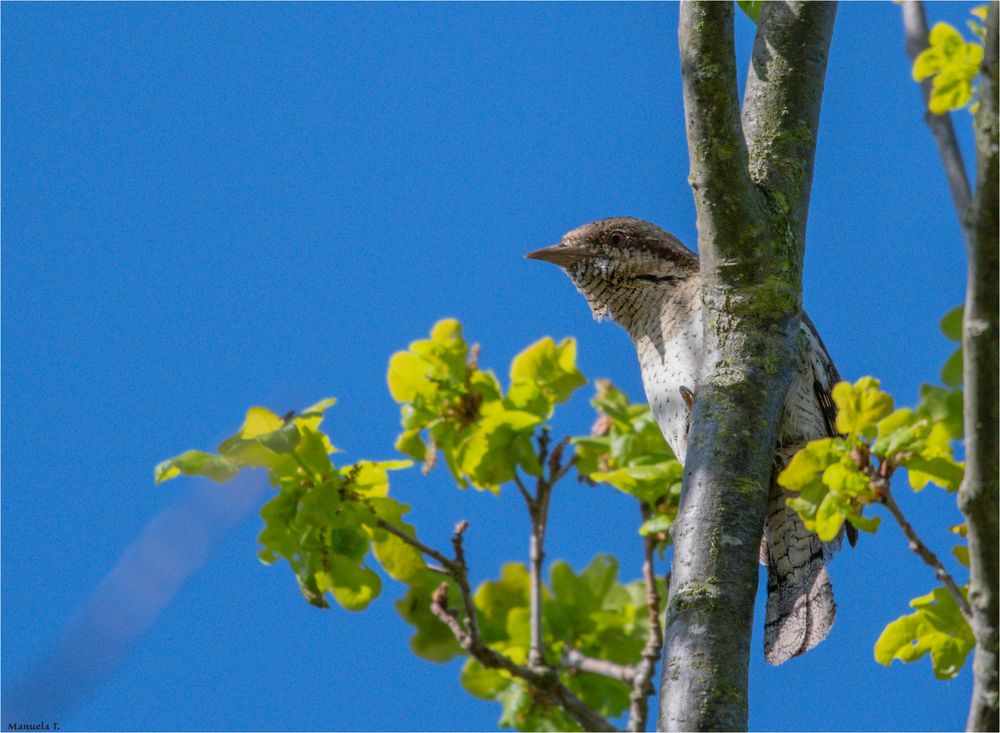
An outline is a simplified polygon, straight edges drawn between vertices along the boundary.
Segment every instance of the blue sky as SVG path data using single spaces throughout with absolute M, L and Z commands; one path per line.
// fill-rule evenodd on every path
M 482 363 L 505 375 L 511 356 L 541 335 L 576 335 L 583 373 L 611 378 L 637 399 L 642 395 L 637 365 L 624 332 L 592 321 L 584 302 L 561 273 L 521 256 L 587 221 L 617 214 L 653 219 L 694 247 L 696 234 L 683 125 L 674 4 L 2 4 L 3 342 L 2 582 L 4 714 L 91 730 L 222 729 L 494 729 L 500 707 L 468 697 L 457 685 L 459 662 L 436 666 L 408 652 L 409 629 L 391 606 L 403 589 L 389 581 L 382 598 L 363 614 L 313 609 L 302 600 L 286 566 L 264 567 L 256 560 L 257 509 L 266 492 L 256 476 L 222 487 L 190 479 L 153 487 L 152 466 L 189 447 L 212 448 L 239 425 L 246 407 L 261 403 L 282 412 L 332 394 L 340 399 L 326 425 L 348 460 L 392 457 L 399 416 L 384 383 L 387 358 L 445 316 L 455 316 L 483 347 Z M 934 381 L 952 346 L 938 334 L 938 318 L 963 299 L 964 257 L 957 223 L 903 50 L 896 5 L 849 3 L 840 8 L 827 77 L 805 264 L 805 303 L 845 378 L 878 375 L 900 404 L 914 403 L 920 382 Z M 751 667 L 750 726 L 756 730 L 955 729 L 963 726 L 971 677 L 936 682 L 927 662 L 885 669 L 873 662 L 872 645 L 881 628 L 936 583 L 888 523 L 832 563 L 839 617 L 830 638 L 810 654 L 775 669 L 763 663 L 758 621 Z M 526 558 L 527 520 L 517 496 L 458 492 L 443 474 L 410 471 L 392 484 L 427 542 L 444 546 L 456 519 L 470 520 L 467 548 L 476 582 L 496 576 L 503 561 Z M 625 579 L 639 576 L 634 507 L 611 491 L 565 483 L 553 498 L 548 553 L 580 568 L 602 550 L 620 554 Z M 937 553 L 950 558 L 947 526 L 960 520 L 952 497 L 932 487 L 916 496 L 901 484 L 898 501 Z M 582 433 L 592 421 L 588 386 L 556 418 L 556 433 Z M 962 27 L 971 4 L 930 5 L 929 15 Z M 737 18 L 738 51 L 744 68 L 754 28 Z M 968 151 L 972 125 L 963 111 L 955 122 Z

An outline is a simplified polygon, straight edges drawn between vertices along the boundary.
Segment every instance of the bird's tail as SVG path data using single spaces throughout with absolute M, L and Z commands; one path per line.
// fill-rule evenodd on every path
M 786 505 L 787 494 L 775 484 L 769 499 L 767 517 L 761 549 L 761 561 L 768 569 L 768 591 L 765 617 L 764 652 L 767 662 L 777 665 L 814 647 L 825 638 L 833 625 L 836 609 L 832 588 L 825 564 L 830 554 L 830 546 L 823 544 L 815 534 L 806 529 L 796 512 Z

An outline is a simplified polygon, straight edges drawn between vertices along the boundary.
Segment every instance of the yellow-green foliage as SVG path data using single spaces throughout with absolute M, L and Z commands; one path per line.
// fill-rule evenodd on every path
M 947 23 L 939 22 L 934 25 L 928 37 L 929 47 L 919 54 L 914 62 L 912 72 L 914 80 L 921 81 L 931 77 L 931 92 L 928 102 L 930 112 L 941 114 L 967 106 L 973 99 L 975 92 L 974 81 L 979 73 L 984 51 L 982 43 L 966 42 L 957 29 Z M 982 40 L 984 33 L 983 26 L 970 21 L 970 28 Z M 981 6 L 972 11 L 977 18 L 984 20 L 988 6 Z M 972 112 L 977 108 L 973 105 Z

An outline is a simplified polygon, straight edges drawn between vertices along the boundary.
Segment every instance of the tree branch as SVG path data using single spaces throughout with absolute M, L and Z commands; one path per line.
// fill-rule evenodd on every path
M 766 2 L 761 7 L 744 97 L 742 124 L 748 150 L 750 177 L 765 190 L 777 211 L 786 211 L 797 241 L 804 241 L 828 51 L 834 24 L 836 4 L 832 2 Z
M 485 644 L 480 636 L 475 606 L 470 588 L 461 537 L 468 524 L 463 521 L 457 526 L 453 539 L 456 555 L 455 560 L 449 561 L 454 570 L 453 577 L 460 589 L 464 611 L 464 626 L 458 619 L 457 614 L 448 607 L 448 584 L 443 582 L 432 595 L 431 610 L 452 632 L 461 647 L 485 667 L 503 669 L 515 677 L 523 680 L 539 691 L 550 703 L 561 708 L 587 731 L 618 731 L 605 718 L 591 709 L 560 681 L 556 673 L 551 670 L 539 670 L 519 665 Z
M 741 126 L 733 38 L 733 3 L 683 2 L 680 10 L 679 37 L 686 125 L 690 162 L 689 180 L 698 210 L 699 242 L 703 237 L 702 232 L 710 230 L 718 237 L 737 241 L 743 238 L 747 212 L 756 208 L 758 197 L 747 172 L 747 153 Z
M 967 291 L 963 326 L 966 463 L 965 475 L 957 502 L 967 521 L 970 558 L 970 582 L 969 601 L 973 614 L 972 627 L 976 640 L 973 668 L 973 694 L 967 724 L 967 730 L 1000 730 L 998 675 L 1000 630 L 998 626 L 1000 572 L 997 549 L 998 527 L 998 436 L 1000 429 L 998 421 L 998 330 L 998 254 L 1000 250 L 998 214 L 998 127 L 998 3 L 990 2 L 980 85 L 980 105 L 976 118 L 977 179 L 976 194 L 970 210 L 969 222 Z
M 436 550 L 422 543 L 415 537 L 399 529 L 379 517 L 376 521 L 376 526 L 380 529 L 387 531 L 424 554 L 440 563 L 444 570 L 449 573 L 453 573 L 456 569 L 455 562 Z
M 654 558 L 656 539 L 651 535 L 646 535 L 643 539 L 644 550 L 643 577 L 645 586 L 649 629 L 646 644 L 642 652 L 641 660 L 636 667 L 630 696 L 629 731 L 645 731 L 648 714 L 648 698 L 655 692 L 652 681 L 655 670 L 663 645 L 663 633 L 660 620 L 660 597 L 656 581 Z M 641 509 L 643 520 L 648 520 L 652 515 L 650 507 L 642 502 Z
M 934 552 L 921 540 L 912 526 L 903 514 L 890 491 L 888 481 L 883 481 L 878 488 L 877 495 L 896 520 L 909 542 L 909 548 L 914 552 L 928 565 L 934 569 L 936 578 L 942 582 L 952 595 L 962 614 L 968 623 L 972 624 L 972 617 L 969 605 L 951 574 L 947 571 Z
M 924 120 L 932 134 L 944 167 L 953 202 L 965 240 L 968 244 L 971 232 L 967 218 L 971 197 L 970 185 L 950 114 L 936 115 L 928 109 L 932 82 L 929 77 L 920 83 L 924 104 Z M 902 4 L 902 14 L 905 37 L 905 50 L 912 63 L 929 45 L 929 34 L 923 2 L 919 0 L 905 0 Z
M 485 667 L 504 669 L 514 676 L 527 682 L 542 693 L 550 703 L 561 708 L 587 731 L 618 731 L 605 718 L 591 709 L 560 681 L 554 670 L 525 667 L 515 664 L 512 660 L 487 646 L 480 637 L 479 626 L 464 553 L 463 535 L 469 524 L 464 519 L 456 525 L 452 539 L 455 556 L 451 559 L 383 520 L 377 519 L 376 526 L 392 534 L 442 565 L 447 574 L 454 579 L 459 588 L 463 609 L 463 618 L 460 622 L 457 614 L 448 607 L 448 584 L 443 582 L 432 595 L 431 610 L 452 632 L 461 647 Z
M 674 557 L 666 620 L 658 728 L 662 730 L 746 730 L 749 651 L 758 569 L 758 556 L 781 410 L 799 354 L 802 255 L 818 115 L 834 12 L 830 5 L 789 2 L 765 4 L 758 22 L 758 40 L 742 124 L 739 115 L 734 56 L 732 3 L 692 1 L 681 4 L 679 32 L 692 187 L 698 216 L 703 341 L 684 466 L 683 490 L 677 519 L 673 526 Z
M 542 576 L 544 560 L 544 541 L 547 523 L 548 509 L 552 486 L 543 476 L 537 479 L 537 495 L 529 504 L 529 510 L 532 526 L 529 551 L 530 567 L 529 588 L 530 594 L 530 645 L 528 659 L 529 668 L 541 669 L 546 666 L 543 644 L 543 605 Z
M 559 665 L 571 673 L 588 672 L 631 684 L 635 678 L 636 670 L 633 666 L 619 664 L 606 660 L 589 657 L 573 647 L 566 647 Z

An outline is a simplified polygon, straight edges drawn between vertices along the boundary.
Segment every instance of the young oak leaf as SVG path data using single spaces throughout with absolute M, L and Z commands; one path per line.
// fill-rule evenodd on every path
M 224 457 L 196 450 L 189 450 L 181 454 L 158 464 L 154 470 L 154 480 L 157 485 L 182 474 L 190 476 L 205 476 L 217 482 L 226 482 L 239 472 L 238 464 Z
M 832 389 L 832 397 L 838 408 L 836 423 L 838 431 L 853 437 L 872 438 L 876 435 L 876 423 L 891 413 L 893 409 L 893 400 L 890 394 L 881 391 L 879 380 L 866 375 L 852 385 L 847 382 L 840 382 Z
M 538 387 L 550 405 L 565 402 L 576 389 L 586 384 L 586 379 L 576 366 L 576 341 L 572 338 L 565 338 L 557 346 L 551 337 L 546 336 L 532 344 L 515 356 L 511 364 L 510 375 L 512 390 L 514 385 L 527 382 Z
M 941 679 L 952 679 L 958 674 L 975 643 L 974 636 L 950 592 L 945 587 L 939 587 L 927 595 L 910 600 L 910 606 L 916 609 L 914 613 L 903 616 L 887 625 L 876 642 L 874 652 L 876 661 L 888 667 L 895 658 L 907 663 L 917 660 L 930 653 L 935 676 Z

